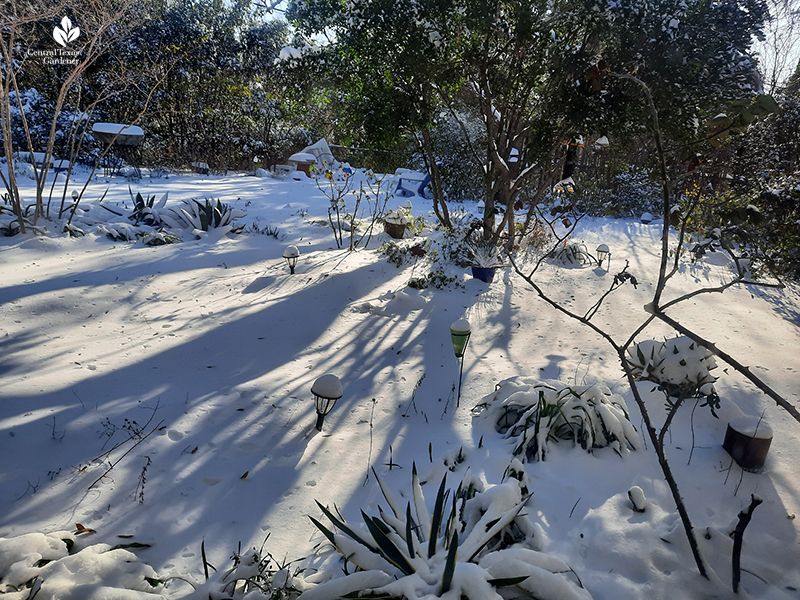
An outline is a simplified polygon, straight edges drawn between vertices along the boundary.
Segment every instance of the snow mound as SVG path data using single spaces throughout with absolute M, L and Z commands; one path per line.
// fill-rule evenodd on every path
M 75 535 L 65 531 L 50 534 L 32 533 L 10 538 L 0 538 L 0 594 L 9 600 L 20 600 L 35 597 L 39 600 L 151 600 L 165 598 L 160 592 L 163 588 L 156 573 L 150 566 L 139 561 L 138 557 L 127 549 L 103 544 L 91 545 L 73 554 L 69 552 L 75 545 Z
M 405 291 L 400 291 L 388 302 L 384 309 L 384 314 L 403 314 L 421 309 L 425 307 L 428 301 L 423 296 Z

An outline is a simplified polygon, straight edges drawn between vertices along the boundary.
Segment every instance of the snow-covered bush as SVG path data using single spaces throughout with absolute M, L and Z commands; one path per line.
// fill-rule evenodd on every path
M 133 600 L 152 600 L 165 597 L 160 594 L 164 587 L 155 571 L 148 565 L 143 563 L 123 545 L 115 547 L 105 544 L 96 544 L 77 550 L 76 535 L 68 530 L 49 534 L 31 533 L 11 538 L 0 538 L 0 594 L 7 600 L 26 600 L 34 597 L 38 600 L 103 600 L 107 598 L 123 598 Z
M 139 236 L 143 244 L 149 246 L 158 246 L 177 243 L 181 241 L 180 236 L 163 228 L 159 230 L 147 232 Z
M 632 169 L 613 176 L 610 181 L 608 189 L 598 189 L 586 188 L 580 192 L 577 201 L 581 210 L 592 216 L 610 216 L 618 218 L 623 218 L 637 217 L 644 212 L 659 214 L 662 199 L 660 187 L 654 183 L 647 172 L 639 170 Z
M 103 235 L 114 241 L 135 241 L 140 234 L 142 233 L 140 229 L 128 223 L 108 223 L 98 225 L 96 230 L 98 234 Z
M 563 266 L 584 266 L 598 261 L 590 254 L 586 246 L 583 242 L 573 241 L 565 244 L 553 250 L 550 256 L 554 261 Z
M 590 600 L 588 592 L 565 575 L 572 571 L 565 563 L 539 551 L 535 525 L 522 512 L 531 496 L 522 492 L 522 483 L 513 477 L 496 486 L 485 488 L 479 480 L 468 473 L 455 491 L 446 489 L 446 476 L 441 480 L 432 514 L 428 509 L 415 467 L 412 473 L 412 488 L 407 496 L 410 500 L 404 507 L 378 477 L 378 481 L 389 508 L 387 513 L 379 506 L 380 517 L 372 517 L 362 511 L 365 527 L 353 526 L 320 504 L 320 509 L 334 526 L 333 531 L 312 517 L 314 523 L 325 536 L 333 549 L 320 556 L 322 563 L 318 572 L 304 581 L 307 585 L 317 581 L 322 582 L 302 593 L 300 600 L 336 600 L 340 598 L 387 598 L 411 600 L 436 597 L 475 600 L 500 599 L 505 592 L 500 588 L 509 588 L 510 596 L 556 600 Z
M 485 194 L 485 183 L 482 176 L 483 166 L 470 149 L 470 145 L 474 148 L 484 148 L 486 144 L 486 132 L 479 115 L 472 109 L 466 106 L 454 113 L 442 110 L 437 114 L 431 134 L 433 144 L 439 163 L 439 169 L 445 194 L 451 201 L 470 200 L 480 200 Z M 420 164 L 415 166 L 424 167 L 420 159 Z
M 556 382 L 544 382 L 519 378 L 502 381 L 493 393 L 486 396 L 475 408 L 475 412 L 491 422 L 496 430 L 504 435 L 513 448 L 513 455 L 532 461 L 545 460 L 550 441 L 570 440 L 589 452 L 596 448 L 610 447 L 622 455 L 630 449 L 640 449 L 641 443 L 639 436 L 629 419 L 629 414 L 624 400 L 621 396 L 614 394 L 605 386 L 598 384 L 587 386 L 569 386 Z
M 713 353 L 684 335 L 662 341 L 646 340 L 633 344 L 628 350 L 628 365 L 636 379 L 651 381 L 658 384 L 666 394 L 681 397 L 716 397 L 714 385 L 716 378 L 709 373 L 717 366 Z
M 244 554 L 240 554 L 241 550 L 232 554 L 233 565 L 230 569 L 223 571 L 215 571 L 202 583 L 195 581 L 193 577 L 187 576 L 174 577 L 190 584 L 195 589 L 187 595 L 178 596 L 183 600 L 232 600 L 236 598 L 245 598 L 249 600 L 279 600 L 296 598 L 299 593 L 294 584 L 297 571 L 292 572 L 288 564 L 281 565 L 268 553 L 254 549 L 247 550 Z

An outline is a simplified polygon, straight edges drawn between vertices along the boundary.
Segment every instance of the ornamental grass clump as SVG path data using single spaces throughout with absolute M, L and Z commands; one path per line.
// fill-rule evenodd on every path
M 498 600 L 521 597 L 557 600 L 590 600 L 591 596 L 570 575 L 573 571 L 560 560 L 540 552 L 536 527 L 522 511 L 532 496 L 523 493 L 521 481 L 514 477 L 496 486 L 484 488 L 480 480 L 467 474 L 455 491 L 447 489 L 446 474 L 439 485 L 432 514 L 428 509 L 415 466 L 412 473 L 412 488 L 406 496 L 409 500 L 404 507 L 375 473 L 389 510 L 378 507 L 379 516 L 371 516 L 362 511 L 363 526 L 351 525 L 337 512 L 318 504 L 332 528 L 311 517 L 332 547 L 322 551 L 327 556 L 338 552 L 343 561 L 324 560 L 320 570 L 312 579 L 323 582 L 303 592 L 298 600 L 379 599 L 413 600 L 438 598 L 480 600 Z
M 491 422 L 496 430 L 503 435 L 513 447 L 513 455 L 529 461 L 546 460 L 550 442 L 571 441 L 590 453 L 597 448 L 609 447 L 620 454 L 641 448 L 641 440 L 635 428 L 630 421 L 626 404 L 621 396 L 611 393 L 607 387 L 599 384 L 588 386 L 569 386 L 556 382 L 550 383 L 524 379 L 513 378 L 500 383 L 492 394 L 487 395 L 475 408 L 476 412 Z

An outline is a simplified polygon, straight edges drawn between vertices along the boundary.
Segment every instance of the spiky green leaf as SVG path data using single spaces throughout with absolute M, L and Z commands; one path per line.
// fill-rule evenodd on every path
M 494 587 L 499 588 L 509 587 L 517 585 L 530 577 L 526 575 L 526 576 L 511 577 L 505 578 L 499 578 L 488 580 L 487 582 Z
M 437 541 L 443 516 L 446 479 L 446 472 L 443 477 L 437 494 L 431 526 L 429 539 L 428 558 L 433 557 L 436 552 Z
M 386 535 L 380 526 L 375 522 L 376 520 L 370 517 L 365 512 L 361 511 L 362 516 L 370 532 L 378 547 L 380 554 L 387 560 L 396 566 L 402 572 L 406 575 L 414 574 L 414 569 L 403 554 Z M 381 523 L 385 529 L 386 526 Z
M 443 595 L 449 591 L 451 587 L 455 569 L 458 545 L 458 532 L 456 531 L 451 542 L 447 557 L 443 574 L 441 594 L 439 595 Z
M 330 521 L 340 530 L 346 535 L 367 548 L 373 552 L 377 552 L 376 548 L 367 542 L 353 531 L 350 527 L 348 527 L 344 521 L 337 518 L 325 507 L 317 500 L 316 503 Z

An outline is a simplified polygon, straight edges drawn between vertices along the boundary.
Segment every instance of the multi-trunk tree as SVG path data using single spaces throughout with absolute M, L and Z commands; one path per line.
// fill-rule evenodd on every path
M 504 229 L 514 232 L 514 206 L 525 189 L 532 204 L 561 176 L 570 140 L 580 135 L 634 136 L 646 132 L 648 115 L 635 88 L 607 73 L 634 74 L 651 88 L 665 135 L 676 141 L 692 139 L 703 120 L 720 102 L 757 93 L 755 63 L 747 53 L 766 16 L 766 6 L 759 0 L 730 0 L 712 3 L 675 0 L 603 2 L 595 0 L 567 0 L 558 2 L 506 0 L 441 0 L 429 3 L 357 0 L 343 4 L 326 0 L 295 0 L 288 15 L 310 41 L 303 58 L 325 82 L 340 89 L 343 113 L 354 115 L 373 140 L 387 139 L 407 128 L 426 136 L 436 110 L 466 96 L 479 108 L 486 134 L 487 146 L 471 149 L 482 158 L 485 184 L 483 236 L 497 240 Z

